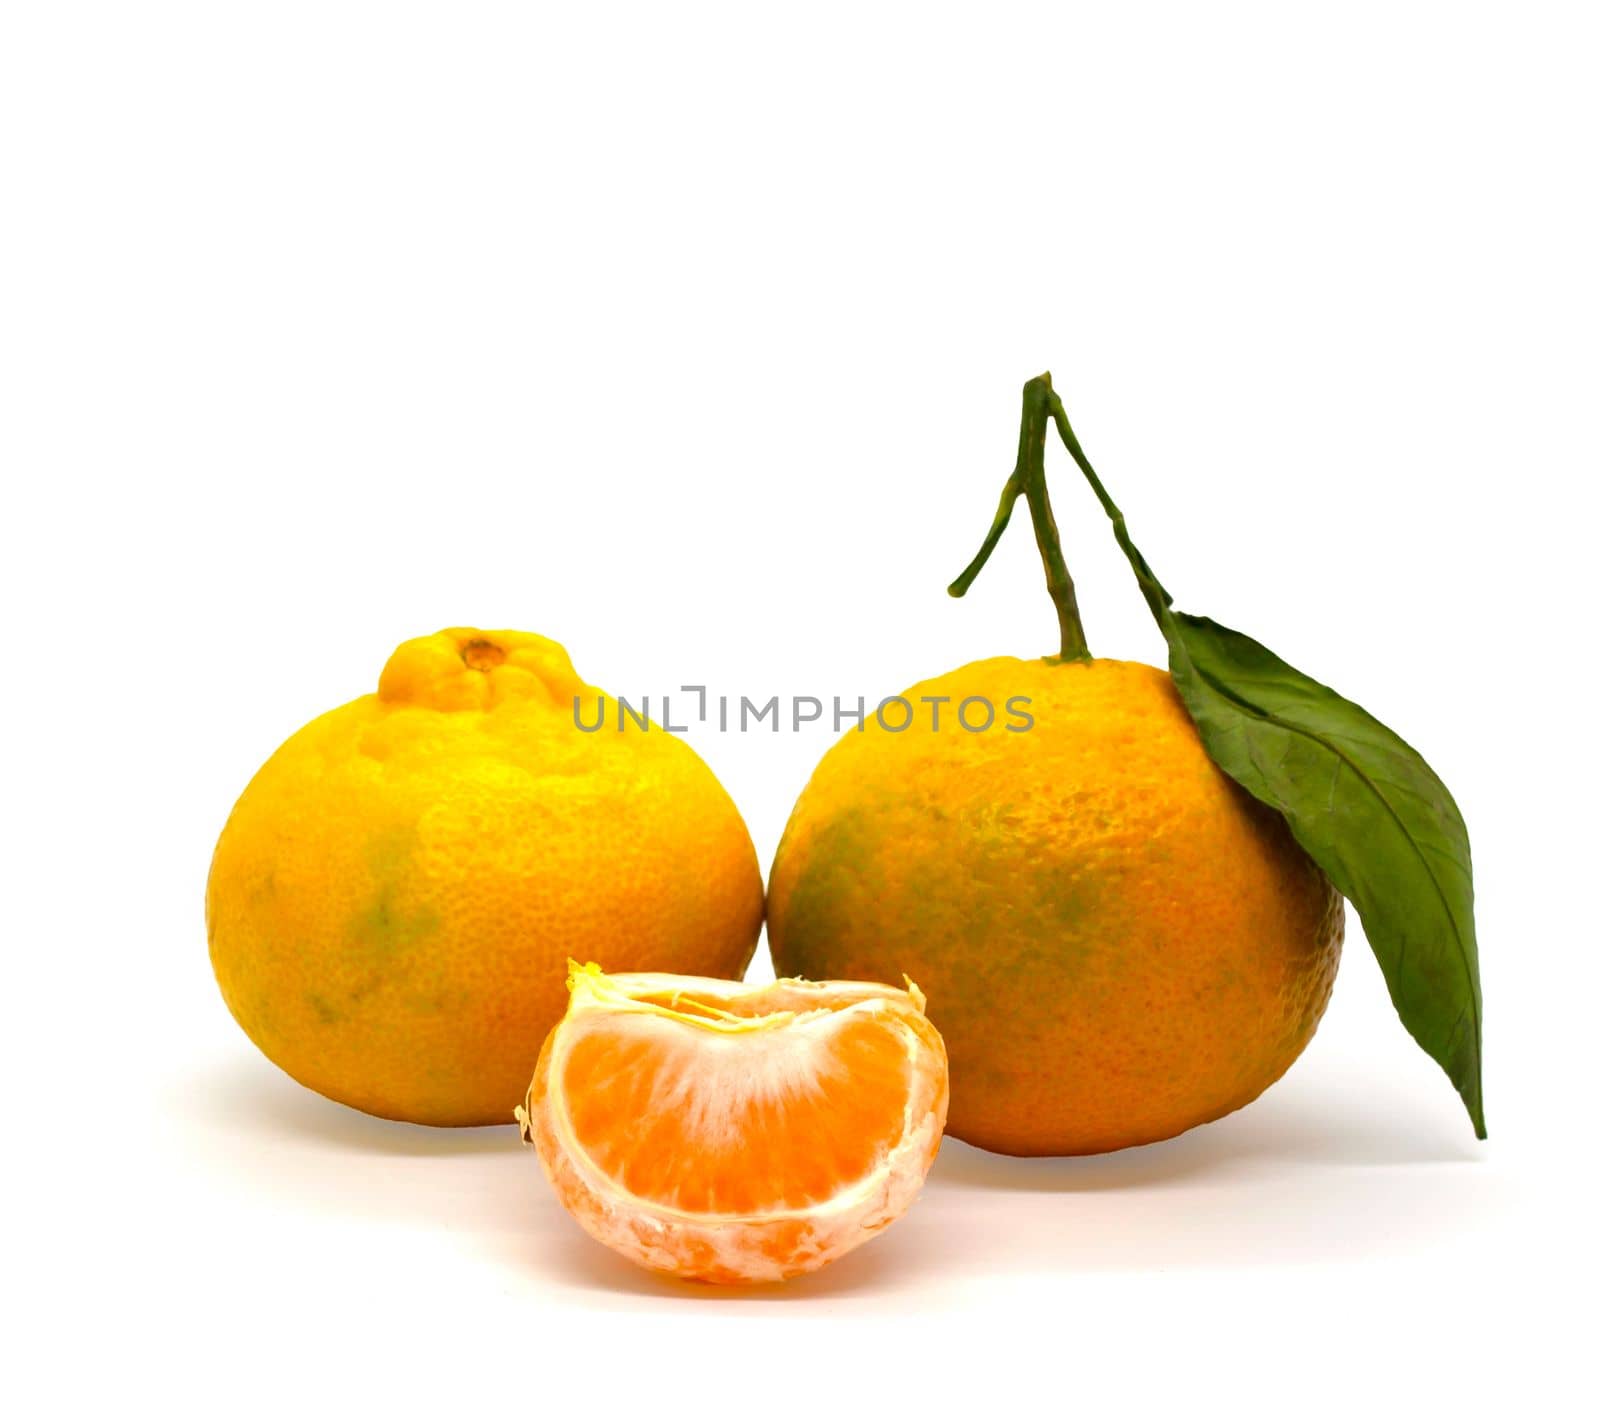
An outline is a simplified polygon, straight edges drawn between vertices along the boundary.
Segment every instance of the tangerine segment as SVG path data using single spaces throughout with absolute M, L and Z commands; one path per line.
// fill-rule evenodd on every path
M 645 1267 L 682 1277 L 727 1284 L 775 1281 L 818 1268 L 870 1238 L 906 1210 L 922 1184 L 942 1136 L 948 1093 L 945 1046 L 926 1016 L 921 992 L 868 983 L 785 980 L 766 985 L 654 974 L 605 975 L 594 965 L 571 970 L 568 1013 L 545 1042 L 519 1121 L 564 1205 L 590 1234 Z

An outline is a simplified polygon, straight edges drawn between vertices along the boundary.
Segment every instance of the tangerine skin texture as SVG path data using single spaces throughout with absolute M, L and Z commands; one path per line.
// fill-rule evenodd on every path
M 1280 1077 L 1310 1040 L 1331 993 L 1343 936 L 1343 901 L 1277 816 L 1212 765 L 1168 674 L 1143 664 L 1100 659 L 1085 663 L 999 658 L 974 663 L 906 691 L 918 712 L 912 727 L 895 735 L 874 722 L 844 735 L 825 756 L 793 809 L 769 881 L 768 932 L 777 972 L 818 978 L 917 979 L 948 1049 L 951 1073 L 950 1134 L 986 1149 L 1021 1155 L 1089 1154 L 1162 1140 L 1242 1107 Z M 954 724 L 955 707 L 974 694 L 996 704 L 996 727 L 972 734 Z M 1006 700 L 1029 696 L 1032 730 L 1007 733 Z M 949 695 L 937 733 L 920 697 Z
M 594 724 L 600 692 L 582 682 L 561 645 L 536 635 L 461 628 L 407 642 L 393 652 L 375 693 L 313 720 L 281 746 L 249 783 L 224 827 L 212 863 L 205 904 L 211 960 L 227 1006 L 261 1051 L 301 1083 L 350 1106 L 384 1117 L 438 1125 L 511 1123 L 546 1034 L 567 1007 L 566 961 L 574 953 L 620 968 L 740 977 L 751 958 L 764 911 L 759 865 L 743 819 L 710 770 L 685 742 L 655 726 L 617 731 L 616 703 L 607 699 L 605 729 L 585 734 L 574 726 L 573 697 L 583 699 L 583 723 Z

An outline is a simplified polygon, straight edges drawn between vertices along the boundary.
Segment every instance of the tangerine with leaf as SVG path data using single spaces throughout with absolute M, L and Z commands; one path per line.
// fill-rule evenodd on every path
M 963 595 L 1000 539 L 1019 497 L 1027 502 L 1061 633 L 1059 654 L 979 661 L 906 690 L 909 702 L 1029 701 L 1030 727 L 995 721 L 979 733 L 924 712 L 904 725 L 870 717 L 827 752 L 794 808 L 769 875 L 768 932 L 779 973 L 821 978 L 918 979 L 947 1046 L 951 1076 L 949 1133 L 985 1148 L 1017 1154 L 1090 1154 L 1164 1139 L 1246 1105 L 1282 1075 L 1309 1042 L 1328 1002 L 1342 946 L 1345 897 L 1357 908 L 1403 1023 L 1453 1080 L 1481 1137 L 1481 1002 L 1467 832 L 1453 798 L 1418 753 L 1376 720 L 1238 632 L 1174 610 L 1081 447 L 1047 374 L 1025 386 L 1018 458 L 981 551 L 949 591 Z M 1042 459 L 1052 424 L 1102 505 L 1169 648 L 1168 670 L 1090 655 L 1045 485 Z

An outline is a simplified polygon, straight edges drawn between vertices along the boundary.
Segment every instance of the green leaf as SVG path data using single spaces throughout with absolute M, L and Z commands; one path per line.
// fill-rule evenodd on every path
M 1357 910 L 1399 1016 L 1416 1041 L 1444 1069 L 1463 1099 L 1478 1138 L 1486 1136 L 1481 1087 L 1482 1003 L 1473 912 L 1473 889 L 1468 835 L 1460 811 L 1443 783 L 1415 749 L 1361 708 L 1292 667 L 1256 641 L 1206 618 L 1180 613 L 1127 534 L 1126 523 L 1084 455 L 1057 396 L 1051 393 L 1050 411 L 1061 436 L 1100 500 L 1168 645 L 1171 674 L 1211 757 L 1237 783 L 1282 814 L 1297 840 Z

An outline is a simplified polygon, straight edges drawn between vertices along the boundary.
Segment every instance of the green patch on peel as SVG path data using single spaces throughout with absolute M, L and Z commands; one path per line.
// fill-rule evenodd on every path
M 306 1002 L 310 1005 L 320 1023 L 327 1025 L 335 1024 L 343 1018 L 342 1014 L 336 1009 L 322 996 L 315 992 L 307 991 L 305 995 Z
M 1053 990 L 1072 980 L 1092 991 L 1103 969 L 1095 962 L 1121 950 L 1128 923 L 1114 901 L 1115 883 L 1107 881 L 1091 857 L 1062 860 L 1027 827 L 1024 812 L 1013 804 L 997 804 L 960 815 L 919 807 L 921 824 L 906 836 L 885 835 L 883 821 L 905 821 L 910 802 L 879 802 L 870 813 L 858 806 L 846 808 L 817 828 L 793 881 L 782 926 L 786 952 L 814 978 L 866 976 L 897 984 L 904 964 L 888 941 L 899 940 L 917 955 L 954 951 L 974 981 L 986 975 L 1029 975 L 1042 968 Z M 894 892 L 892 917 L 884 917 L 883 881 L 899 874 L 905 886 Z
M 427 906 L 408 910 L 397 904 L 395 888 L 385 885 L 380 889 L 375 901 L 355 917 L 350 926 L 351 943 L 379 958 L 390 958 L 408 949 L 438 930 L 440 921 L 437 912 Z
M 351 920 L 347 935 L 352 951 L 376 966 L 388 963 L 437 931 L 441 923 L 437 912 L 429 906 L 408 907 L 405 903 L 405 883 L 411 872 L 418 836 L 415 826 L 408 825 L 383 831 L 372 838 L 367 847 L 367 864 L 377 884 L 374 899 Z

